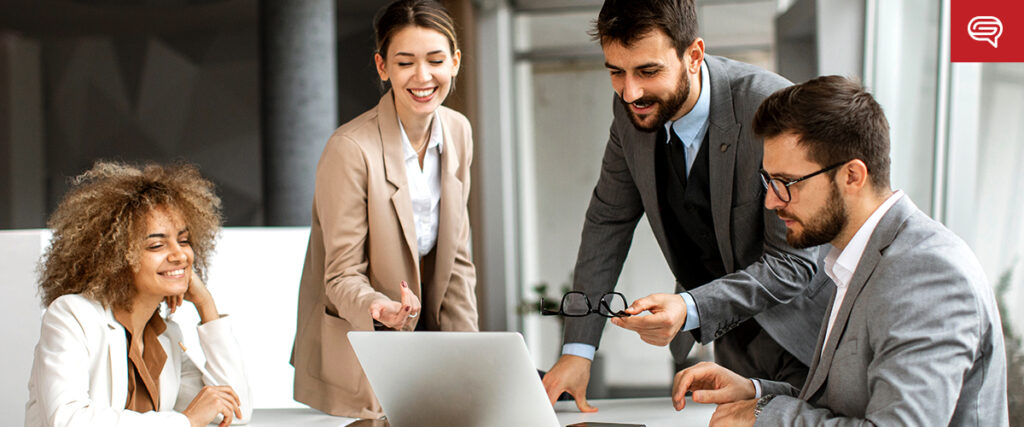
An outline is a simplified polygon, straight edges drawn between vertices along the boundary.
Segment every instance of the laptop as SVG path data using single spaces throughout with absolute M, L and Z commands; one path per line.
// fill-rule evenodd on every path
M 560 426 L 521 335 L 513 332 L 383 332 L 351 331 L 348 337 L 391 426 L 396 427 L 485 426 L 489 427 Z

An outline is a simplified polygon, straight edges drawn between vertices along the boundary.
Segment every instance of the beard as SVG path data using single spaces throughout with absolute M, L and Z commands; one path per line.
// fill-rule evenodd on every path
M 845 204 L 839 194 L 838 185 L 834 182 L 825 206 L 812 216 L 811 220 L 805 222 L 791 215 L 787 215 L 784 210 L 778 212 L 778 216 L 793 220 L 803 225 L 803 232 L 797 235 L 792 229 L 788 229 L 786 237 L 788 244 L 797 249 L 802 249 L 819 245 L 830 242 L 841 232 L 848 222 Z
M 670 120 L 675 113 L 678 112 L 689 96 L 691 88 L 690 80 L 686 72 L 684 71 L 675 92 L 668 98 L 664 99 L 654 96 L 644 96 L 632 102 L 634 103 L 647 104 L 656 104 L 653 123 L 644 125 L 643 121 L 652 114 L 646 114 L 639 116 L 629 108 L 630 103 L 626 102 L 620 97 L 619 99 L 623 104 L 634 127 L 639 130 L 648 132 L 656 130 Z

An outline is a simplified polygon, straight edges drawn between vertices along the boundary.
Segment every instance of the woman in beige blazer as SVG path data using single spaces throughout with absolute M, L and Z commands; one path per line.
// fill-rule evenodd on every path
M 192 166 L 161 167 L 153 164 L 142 169 L 120 164 L 100 162 L 79 178 L 47 223 L 54 233 L 41 265 L 40 289 L 46 309 L 30 375 L 25 422 L 26 427 L 89 426 L 133 426 L 200 427 L 223 415 L 222 427 L 231 422 L 247 423 L 252 413 L 251 397 L 239 346 L 232 334 L 230 318 L 220 315 L 213 298 L 196 272 L 203 273 L 220 227 L 220 202 L 209 183 Z M 181 328 L 172 320 L 162 318 L 159 308 L 165 300 L 173 312 L 183 300 L 193 303 L 202 322 L 197 327 L 200 347 L 206 355 L 206 375 L 183 353 Z
M 464 116 L 441 105 L 450 91 L 461 59 L 451 18 L 439 2 L 420 0 L 399 0 L 383 10 L 376 22 L 377 50 L 375 61 L 380 78 L 390 87 L 377 106 L 337 129 L 328 141 L 317 167 L 310 239 L 300 286 L 296 335 L 291 362 L 295 368 L 294 399 L 333 415 L 376 419 L 383 414 L 347 338 L 348 331 L 394 330 L 477 331 L 475 271 L 469 252 L 470 227 L 467 209 L 472 153 L 471 127 Z

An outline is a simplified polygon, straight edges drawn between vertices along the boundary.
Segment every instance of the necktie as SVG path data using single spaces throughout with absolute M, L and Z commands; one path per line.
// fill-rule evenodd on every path
M 685 147 L 675 131 L 670 127 L 668 131 L 670 136 L 669 149 L 670 157 L 670 161 L 675 172 L 679 180 L 685 188 L 688 175 L 687 160 Z

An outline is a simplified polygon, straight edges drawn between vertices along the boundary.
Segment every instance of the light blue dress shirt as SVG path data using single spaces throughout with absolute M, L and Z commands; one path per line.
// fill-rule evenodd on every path
M 701 84 L 699 98 L 691 111 L 678 119 L 665 124 L 666 130 L 675 132 L 685 147 L 687 175 L 691 169 L 709 126 L 711 87 L 706 62 L 701 63 Z M 687 331 L 698 328 L 700 324 L 698 311 L 692 296 L 687 292 L 680 293 L 687 307 L 687 316 L 681 331 Z M 593 345 L 581 343 L 564 343 L 562 351 L 563 355 L 568 354 L 582 357 L 593 360 L 596 349 Z M 671 142 L 671 137 L 666 131 L 666 143 Z

